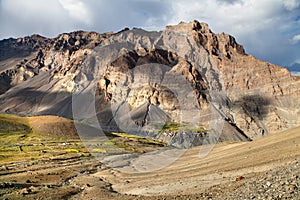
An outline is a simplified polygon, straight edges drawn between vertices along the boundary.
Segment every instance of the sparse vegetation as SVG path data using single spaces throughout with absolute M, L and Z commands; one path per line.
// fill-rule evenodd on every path
M 91 150 L 91 153 L 106 153 L 108 152 L 104 149 L 100 148 L 95 148 Z
M 111 146 L 117 144 L 114 142 L 109 141 L 111 142 L 104 142 L 104 145 Z
M 17 133 L 24 134 L 31 132 L 31 129 L 28 123 L 28 120 L 24 117 L 20 117 L 15 115 L 1 114 L 0 115 L 0 133 Z
M 19 161 L 34 160 L 40 160 L 64 156 L 68 156 L 70 154 L 78 154 L 78 156 L 85 156 L 91 153 L 110 153 L 135 152 L 143 152 L 152 151 L 166 145 L 165 143 L 150 139 L 125 133 L 106 133 L 106 142 L 101 142 L 101 138 L 97 141 L 93 143 L 91 148 L 87 149 L 82 141 L 74 134 L 63 135 L 54 133 L 53 135 L 40 133 L 36 128 L 39 124 L 32 125 L 28 117 L 23 117 L 7 114 L 0 114 L 0 162 L 3 164 Z M 39 120 L 44 123 L 44 120 Z
M 64 150 L 68 153 L 77 153 L 81 152 L 77 149 L 71 148 L 69 148 Z
M 120 137 L 126 138 L 132 141 L 136 141 L 142 143 L 142 144 L 146 144 L 162 146 L 167 146 L 167 144 L 163 142 L 149 138 L 147 138 L 131 134 L 125 133 L 120 133 L 112 132 L 112 134 Z
M 180 130 L 193 132 L 194 133 L 207 133 L 210 131 L 206 129 L 205 129 L 204 125 L 200 124 L 194 125 L 192 125 L 186 122 L 182 123 L 172 122 L 166 122 L 162 127 L 160 132 L 175 132 L 175 133 L 180 131 Z
M 6 114 L 0 114 L 0 159 L 1 163 L 8 163 L 17 161 L 32 160 L 47 159 L 50 157 L 61 155 L 69 153 L 77 153 L 81 152 L 83 154 L 88 152 L 82 144 L 78 145 L 82 142 L 77 138 L 73 138 L 69 136 L 53 135 L 47 135 L 34 132 L 29 122 L 27 117 L 22 117 L 14 115 Z
M 174 122 L 167 122 L 169 123 L 165 123 L 162 128 L 161 131 L 164 132 L 168 132 L 166 131 L 171 132 L 179 132 L 179 131 L 181 127 L 182 126 L 178 123 Z

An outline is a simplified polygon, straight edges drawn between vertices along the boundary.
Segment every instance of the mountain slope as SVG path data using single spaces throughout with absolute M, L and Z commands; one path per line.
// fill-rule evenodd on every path
M 126 173 L 122 172 L 122 168 L 126 168 L 126 165 L 116 169 L 109 169 L 96 173 L 95 176 L 107 181 L 112 184 L 112 188 L 116 191 L 123 194 L 131 194 L 145 196 L 151 196 L 160 195 L 165 196 L 170 195 L 171 197 L 175 195 L 186 195 L 192 199 L 198 199 L 201 194 L 205 191 L 210 192 L 207 195 L 217 199 L 234 199 L 242 197 L 249 198 L 253 195 L 266 197 L 266 195 L 275 197 L 277 195 L 285 195 L 298 196 L 297 192 L 289 192 L 288 183 L 284 189 L 285 184 L 279 183 L 275 179 L 277 175 L 276 170 L 281 169 L 284 173 L 280 180 L 287 180 L 287 177 L 296 177 L 299 172 L 299 159 L 300 153 L 299 149 L 300 135 L 300 127 L 293 129 L 248 143 L 222 144 L 217 144 L 212 152 L 205 158 L 199 158 L 198 154 L 202 147 L 195 147 L 186 151 L 178 160 L 166 168 L 151 172 L 143 173 Z M 136 166 L 133 172 L 137 172 L 141 167 L 141 163 L 146 163 L 151 162 L 145 157 L 141 156 L 130 161 Z M 274 190 L 264 186 L 269 180 Z M 262 173 L 264 178 L 260 179 Z M 241 180 L 237 179 L 239 177 L 243 177 Z M 294 180 L 299 181 L 298 177 Z M 283 194 L 282 190 L 287 192 Z
M 100 34 L 92 32 L 76 32 L 60 35 L 52 40 L 36 36 L 1 41 L 1 56 L 6 52 L 18 52 L 17 56 L 11 53 L 1 57 L 0 62 L 1 101 L 0 111 L 10 113 L 40 115 L 48 114 L 71 117 L 78 121 L 85 121 L 105 130 L 123 131 L 149 137 L 155 137 L 172 144 L 185 147 L 228 140 L 240 140 L 245 141 L 258 138 L 271 132 L 275 132 L 295 126 L 300 123 L 300 109 L 299 94 L 300 78 L 292 76 L 285 68 L 261 61 L 246 53 L 242 46 L 230 35 L 212 33 L 207 24 L 195 21 L 166 27 L 162 32 L 149 32 L 139 29 L 128 30 L 117 33 Z M 178 131 L 168 131 L 161 133 L 163 125 L 169 122 L 179 123 L 180 127 Z M 199 122 L 207 131 L 198 132 L 194 131 Z M 185 123 L 193 129 L 183 129 Z

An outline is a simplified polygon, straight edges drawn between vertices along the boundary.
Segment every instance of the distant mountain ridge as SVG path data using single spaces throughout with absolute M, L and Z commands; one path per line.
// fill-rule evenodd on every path
M 50 39 L 35 35 L 29 37 L 14 39 L 0 40 L 0 112 L 28 115 L 45 115 L 49 114 L 74 118 L 73 95 L 78 93 L 78 89 L 85 90 L 92 87 L 96 87 L 95 102 L 95 109 L 100 125 L 108 130 L 132 131 L 141 132 L 145 127 L 160 123 L 175 122 L 180 124 L 186 122 L 193 124 L 200 123 L 207 129 L 214 126 L 213 113 L 217 113 L 218 117 L 223 119 L 223 126 L 218 128 L 223 133 L 218 140 L 242 140 L 255 139 L 267 134 L 293 127 L 300 124 L 300 78 L 292 76 L 287 69 L 257 59 L 245 53 L 243 46 L 237 43 L 233 37 L 224 33 L 218 34 L 213 33 L 206 23 L 192 22 L 169 26 L 159 32 L 148 32 L 141 29 L 126 30 L 116 33 L 106 33 L 102 34 L 80 31 L 62 34 L 55 38 Z M 195 129 L 183 130 L 179 133 L 167 132 L 153 135 L 150 130 L 146 133 L 150 137 L 156 137 L 169 143 L 186 146 L 203 143 L 208 136 L 202 133 L 192 133 Z M 183 144 L 189 138 L 190 143 Z

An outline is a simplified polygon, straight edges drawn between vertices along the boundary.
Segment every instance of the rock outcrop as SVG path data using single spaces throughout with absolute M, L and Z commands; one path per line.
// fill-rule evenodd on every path
M 57 38 L 49 39 L 36 35 L 24 38 L 4 40 L 0 42 L 0 108 L 2 112 L 37 115 L 46 114 L 65 116 L 89 123 L 95 114 L 102 129 L 107 130 L 125 131 L 150 137 L 155 137 L 180 147 L 229 140 L 249 140 L 295 126 L 300 124 L 300 78 L 292 76 L 285 68 L 261 61 L 246 53 L 242 45 L 238 44 L 233 37 L 224 33 L 216 34 L 211 31 L 206 23 L 192 22 L 169 26 L 161 32 L 148 32 L 140 29 L 126 30 L 116 33 L 77 32 L 61 34 Z M 208 134 L 197 134 L 192 131 L 180 130 L 176 135 L 161 131 L 164 124 L 171 121 L 178 123 L 187 123 L 192 127 L 200 123 L 208 130 Z

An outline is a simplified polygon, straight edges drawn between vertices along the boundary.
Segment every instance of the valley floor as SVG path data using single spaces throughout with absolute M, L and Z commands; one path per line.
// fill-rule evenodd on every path
M 108 167 L 92 156 L 76 152 L 41 160 L 24 160 L 3 164 L 0 173 L 0 199 L 129 199 L 286 199 L 300 199 L 300 128 L 295 128 L 290 130 L 263 138 L 252 142 L 227 144 L 227 143 L 217 144 L 205 158 L 199 158 L 199 151 L 204 147 L 198 147 L 187 150 L 182 156 L 169 166 L 153 172 L 133 173 L 122 172 L 126 165 L 115 168 Z M 138 163 L 140 158 L 136 157 L 132 163 Z

